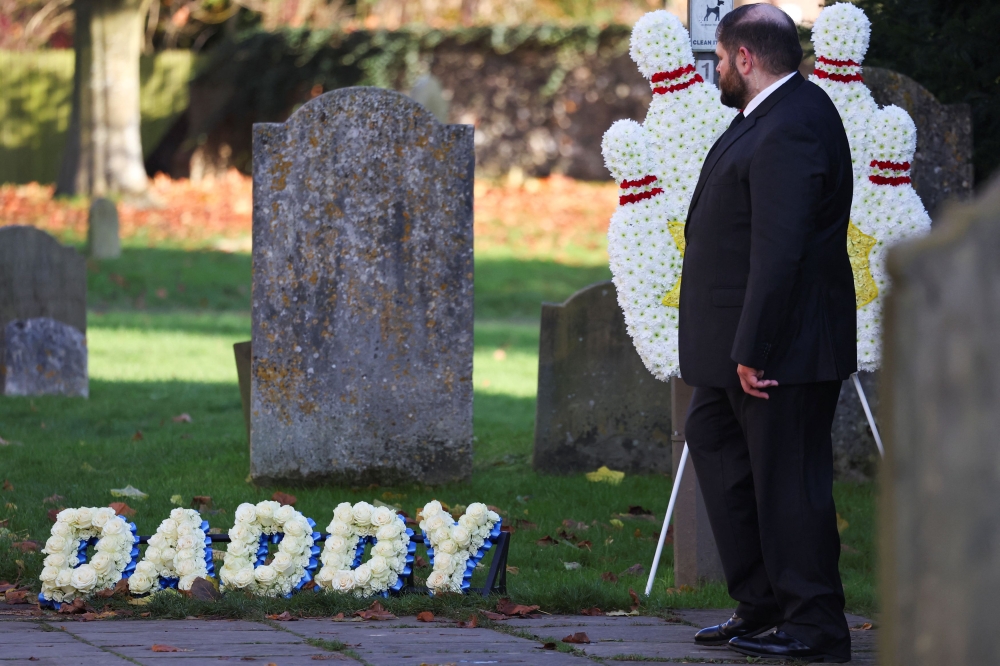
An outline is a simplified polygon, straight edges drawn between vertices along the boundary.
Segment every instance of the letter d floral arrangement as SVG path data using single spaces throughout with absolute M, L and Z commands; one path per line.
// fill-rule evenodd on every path
M 411 574 L 416 548 L 414 533 L 396 511 L 364 502 L 338 504 L 325 535 L 313 530 L 317 523 L 292 507 L 271 500 L 255 504 L 245 503 L 238 506 L 219 578 L 221 591 L 241 589 L 260 596 L 289 596 L 313 580 L 316 592 L 349 593 L 359 597 L 387 594 L 403 588 L 403 578 Z M 141 562 L 135 525 L 116 515 L 112 508 L 66 509 L 59 513 L 42 553 L 47 555 L 41 575 L 40 604 L 52 607 L 114 587 L 123 577 L 134 595 L 152 594 L 168 588 L 190 590 L 196 578 L 210 578 L 214 571 L 209 524 L 193 509 L 174 509 L 149 539 Z M 423 506 L 420 526 L 433 568 L 427 582 L 429 593 L 467 591 L 474 570 L 501 533 L 501 517 L 482 503 L 471 503 L 456 522 L 437 500 Z M 370 559 L 363 563 L 365 547 L 371 543 Z M 92 545 L 94 553 L 88 562 L 88 550 Z

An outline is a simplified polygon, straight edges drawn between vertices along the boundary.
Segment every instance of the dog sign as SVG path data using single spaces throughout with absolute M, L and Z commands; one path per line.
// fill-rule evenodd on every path
M 689 19 L 688 24 L 691 37 L 692 48 L 695 53 L 704 52 L 714 52 L 716 45 L 716 30 L 722 17 L 733 9 L 733 0 L 689 0 Z

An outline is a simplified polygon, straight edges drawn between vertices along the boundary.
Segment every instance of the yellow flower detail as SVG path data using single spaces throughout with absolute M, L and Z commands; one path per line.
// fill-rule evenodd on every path
M 684 256 L 686 245 L 684 234 L 684 222 L 678 221 L 668 221 L 668 229 L 682 257 Z M 679 308 L 679 299 L 681 284 L 681 280 L 679 276 L 677 281 L 673 288 L 664 296 L 661 302 L 664 306 Z
M 871 274 L 869 254 L 877 242 L 875 238 L 865 234 L 851 222 L 848 228 L 847 248 L 853 272 L 856 295 L 856 308 L 859 309 L 876 299 L 878 295 L 878 289 Z

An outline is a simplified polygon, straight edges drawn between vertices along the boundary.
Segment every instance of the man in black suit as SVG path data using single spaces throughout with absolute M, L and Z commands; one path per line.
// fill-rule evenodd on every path
M 844 614 L 844 595 L 838 569 L 840 547 L 832 489 L 831 427 L 842 381 L 856 370 L 856 314 L 853 275 L 846 247 L 852 196 L 852 169 L 849 145 L 838 111 L 824 91 L 797 74 L 802 55 L 794 22 L 780 10 L 766 4 L 745 5 L 724 16 L 717 33 L 722 103 L 743 110 L 708 153 L 689 209 L 680 296 L 679 335 L 681 376 L 694 389 L 685 431 L 731 595 L 739 604 L 731 621 L 699 631 L 694 640 L 701 644 L 726 645 L 746 655 L 841 663 L 850 659 L 850 637 Z

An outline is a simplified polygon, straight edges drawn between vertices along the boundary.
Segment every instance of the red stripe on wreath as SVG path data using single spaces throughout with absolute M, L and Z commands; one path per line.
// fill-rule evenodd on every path
M 844 75 L 833 73 L 828 73 L 818 68 L 814 70 L 814 74 L 821 79 L 828 79 L 834 81 L 843 83 L 854 82 L 862 82 L 863 78 L 861 74 Z
M 620 188 L 622 189 L 626 189 L 634 187 L 642 187 L 651 184 L 657 180 L 656 175 L 647 175 L 640 179 L 631 181 L 627 180 L 622 181 Z
M 911 183 L 911 179 L 907 176 L 895 177 L 888 177 L 872 175 L 868 179 L 873 183 L 879 185 L 884 185 L 897 186 Z
M 823 56 L 817 56 L 817 62 L 832 66 L 841 67 L 845 67 L 849 66 L 854 67 L 860 67 L 860 64 L 852 60 L 840 60 L 830 59 Z
M 692 64 L 687 65 L 687 66 L 665 72 L 659 72 L 654 74 L 651 78 L 651 83 L 657 83 L 663 81 L 676 79 L 687 74 L 695 71 L 694 65 Z
M 663 188 L 655 188 L 650 191 L 620 196 L 619 201 L 619 205 L 624 205 L 638 202 L 647 199 L 649 199 L 663 192 Z
M 905 171 L 910 169 L 911 165 L 909 162 L 899 163 L 888 161 L 871 160 L 870 166 L 885 169 L 898 170 Z
M 652 90 L 653 94 L 663 94 L 677 92 L 690 87 L 696 83 L 702 82 L 705 80 L 699 74 L 695 74 L 693 78 L 683 83 L 677 84 L 664 88 L 655 88 Z

